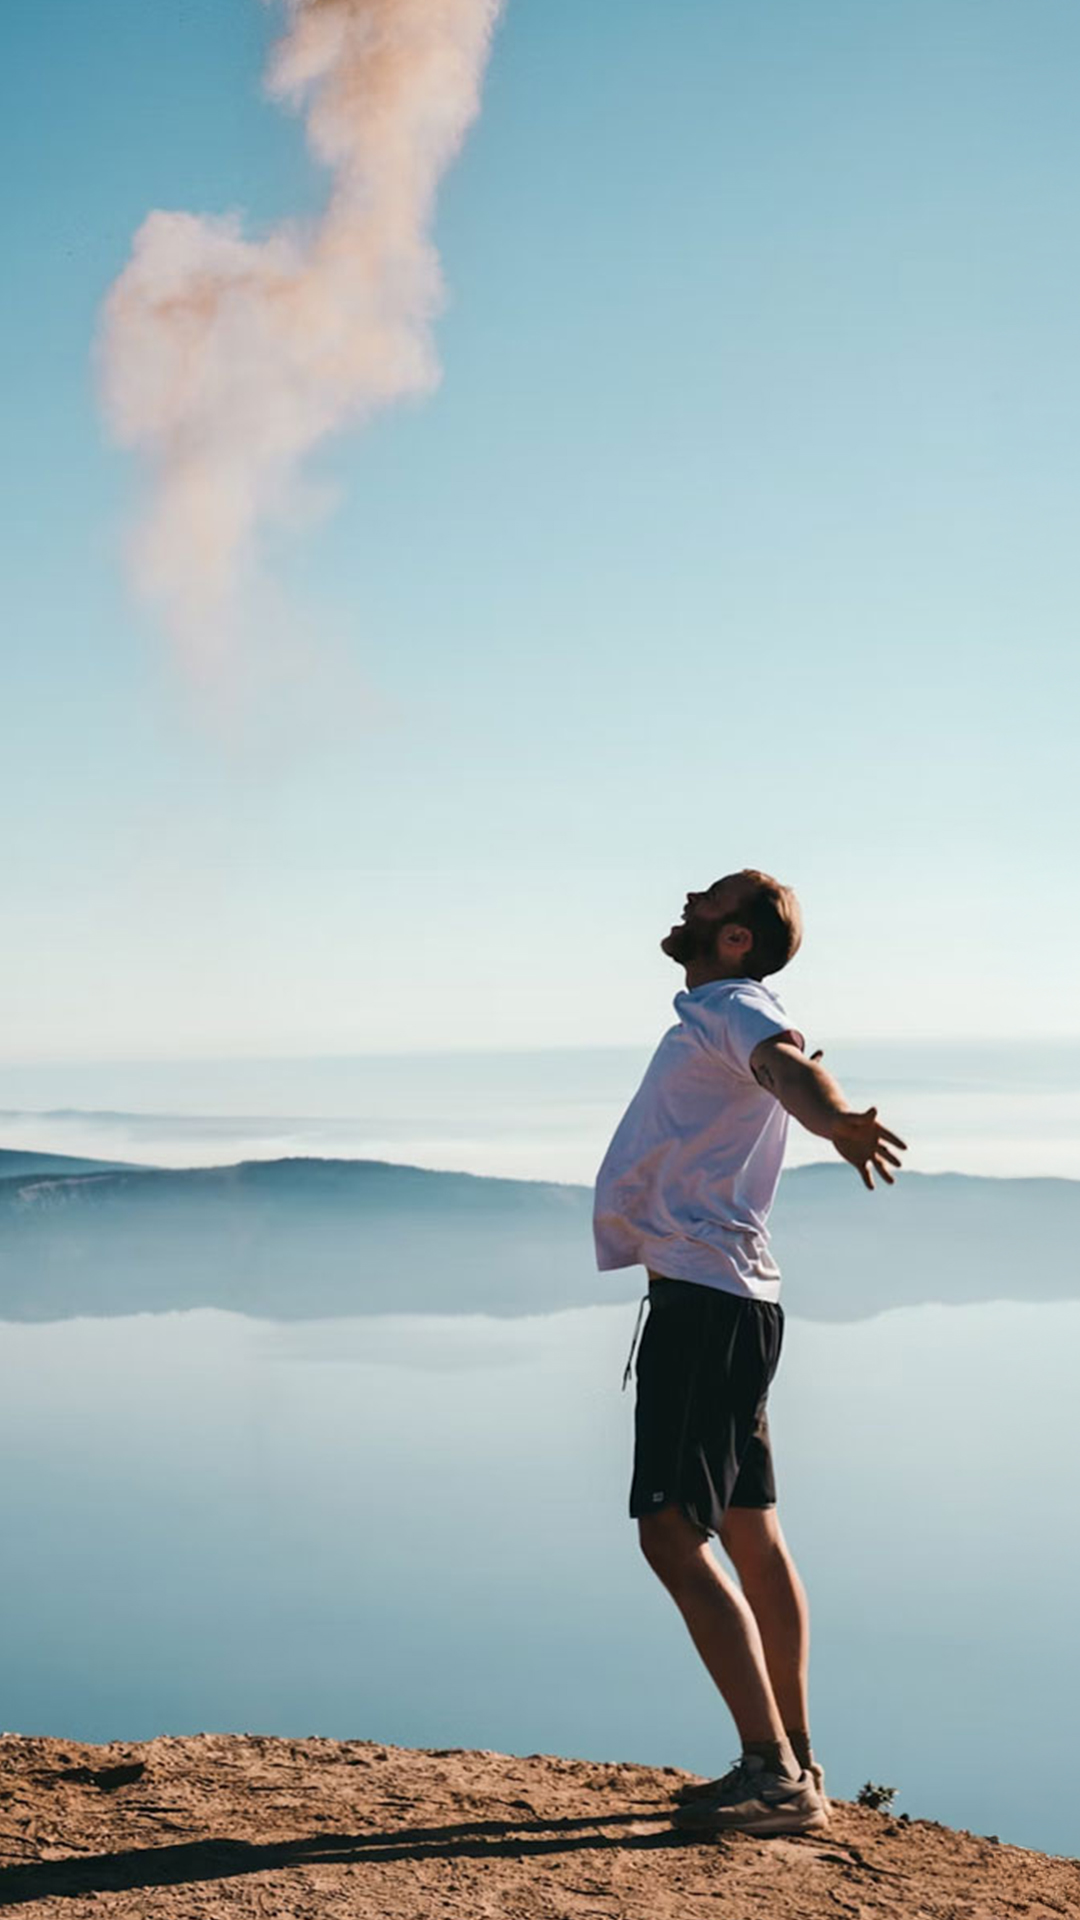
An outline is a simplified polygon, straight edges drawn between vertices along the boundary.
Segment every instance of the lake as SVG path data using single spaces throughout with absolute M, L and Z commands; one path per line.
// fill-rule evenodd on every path
M 625 1304 L 516 1320 L 405 1316 L 280 1324 L 211 1311 L 5 1326 L 0 1351 L 0 1430 L 8 1464 L 0 1504 L 10 1566 L 0 1599 L 4 1725 L 94 1741 L 218 1728 L 559 1753 L 720 1770 L 735 1752 L 731 1724 L 698 1664 L 672 1605 L 639 1558 L 626 1506 L 633 1395 L 618 1390 L 635 1312 Z M 1080 1305 L 1002 1302 L 974 1307 L 910 1307 L 848 1325 L 790 1320 L 772 1408 L 783 1516 L 814 1610 L 813 1731 L 833 1791 L 850 1797 L 867 1777 L 897 1786 L 906 1811 L 1055 1852 L 1080 1850 L 1071 1763 L 1078 1679 L 1075 1377 Z

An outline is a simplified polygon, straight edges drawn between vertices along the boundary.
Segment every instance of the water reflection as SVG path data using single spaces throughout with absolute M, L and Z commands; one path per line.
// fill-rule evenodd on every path
M 278 1325 L 210 1311 L 5 1328 L 0 1363 L 0 1424 L 8 1467 L 0 1508 L 10 1567 L 0 1600 L 6 1726 L 91 1740 L 223 1728 L 610 1756 L 715 1769 L 729 1758 L 730 1724 L 711 1698 L 670 1604 L 639 1563 L 625 1508 L 631 1406 L 618 1385 L 633 1315 L 624 1305 L 514 1321 L 409 1316 Z M 843 1327 L 792 1321 L 773 1411 L 784 1515 L 815 1604 L 815 1733 L 837 1792 L 850 1794 L 867 1775 L 900 1784 L 907 1810 L 1060 1852 L 1075 1848 L 1068 1699 L 1078 1679 L 1073 1615 L 1080 1551 L 1062 1516 L 1072 1511 L 1073 1383 L 1080 1304 L 909 1309 Z

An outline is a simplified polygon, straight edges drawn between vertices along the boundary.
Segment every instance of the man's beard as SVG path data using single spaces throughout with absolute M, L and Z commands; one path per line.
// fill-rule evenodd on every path
M 692 922 L 675 925 L 660 943 L 663 951 L 679 965 L 684 966 L 694 959 L 705 956 L 709 952 L 710 936 L 715 936 L 715 922 L 708 927 L 696 927 Z

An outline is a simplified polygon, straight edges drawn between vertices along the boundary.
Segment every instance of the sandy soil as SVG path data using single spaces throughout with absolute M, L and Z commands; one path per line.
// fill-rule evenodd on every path
M 461 1751 L 415 1752 L 367 1743 L 209 1735 L 103 1748 L 7 1735 L 0 1737 L 0 1906 L 70 1920 L 80 1917 L 302 1916 L 430 1920 L 442 1914 L 520 1920 L 675 1920 L 702 1913 L 731 1920 L 786 1920 L 893 1915 L 909 1920 L 1038 1920 L 1080 1915 L 1080 1863 L 1040 1855 L 924 1821 L 905 1821 L 837 1803 L 830 1833 L 801 1839 L 690 1841 L 674 1834 L 667 1821 L 672 1790 L 686 1775 L 631 1766 Z

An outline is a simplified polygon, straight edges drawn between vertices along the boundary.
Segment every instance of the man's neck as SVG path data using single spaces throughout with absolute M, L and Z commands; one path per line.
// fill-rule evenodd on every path
M 718 969 L 705 963 L 692 962 L 685 967 L 686 988 L 691 991 L 702 985 L 718 981 L 748 978 L 743 970 L 734 969 L 728 970 Z

